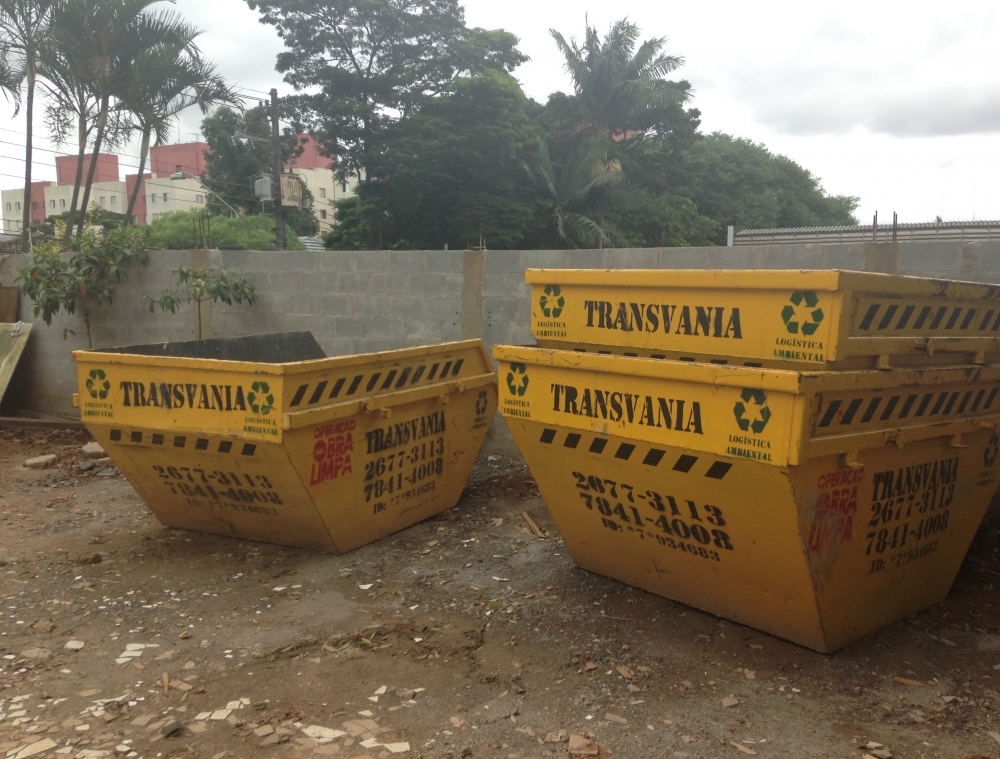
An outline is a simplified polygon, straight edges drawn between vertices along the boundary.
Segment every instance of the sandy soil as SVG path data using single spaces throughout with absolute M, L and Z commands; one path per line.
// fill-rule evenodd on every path
M 81 473 L 81 433 L 5 430 L 0 438 L 0 759 L 65 756 L 80 759 L 304 757 L 523 757 L 568 756 L 570 745 L 616 757 L 857 757 L 968 757 L 1000 755 L 1000 533 L 984 524 L 947 601 L 829 657 L 574 568 L 530 479 L 518 459 L 481 458 L 458 506 L 449 513 L 342 557 L 167 529 L 153 519 L 128 483 L 108 464 Z M 58 463 L 44 471 L 23 468 L 26 457 L 58 453 Z M 548 536 L 539 538 L 521 516 L 525 510 Z M 82 651 L 66 650 L 70 640 L 83 642 Z M 861 749 L 872 740 L 886 749 Z

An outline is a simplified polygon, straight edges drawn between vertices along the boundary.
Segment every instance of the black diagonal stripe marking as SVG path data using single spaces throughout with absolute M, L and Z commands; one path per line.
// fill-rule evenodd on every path
M 311 396 L 308 402 L 310 404 L 314 404 L 318 402 L 322 396 L 322 394 L 329 382 L 323 379 L 317 386 L 315 390 Z
M 574 449 L 578 446 L 582 436 L 578 433 L 569 433 L 566 438 L 564 442 L 564 447 Z
M 411 382 L 411 384 L 417 384 L 420 380 L 426 368 L 426 364 L 421 364 L 423 365 L 418 366 L 416 370 L 413 375 Z
M 841 400 L 833 400 L 829 405 L 818 427 L 828 427 L 831 423 L 835 415 L 841 404 Z
M 917 320 L 913 326 L 913 328 L 917 330 L 921 329 L 926 321 L 932 310 L 932 306 L 924 306 L 921 310 Z
M 686 473 L 690 471 L 698 459 L 697 457 L 685 454 L 680 456 L 672 468 L 672 470 Z
M 552 429 L 545 429 L 542 433 L 540 440 L 540 442 L 547 444 L 551 444 L 554 439 L 556 434 L 556 430 Z
M 659 449 L 651 448 L 647 453 L 642 462 L 644 465 L 653 466 L 657 466 L 660 462 L 665 454 L 665 451 Z
M 382 385 L 380 389 L 385 390 L 390 387 L 399 370 L 393 369 L 387 375 L 385 380 Z
M 371 377 L 368 382 L 366 386 L 366 392 L 371 392 L 374 388 L 378 381 L 381 375 L 381 372 L 375 372 Z
M 963 320 L 960 329 L 965 330 L 968 328 L 974 317 L 976 313 L 976 308 L 970 308 L 966 316 Z
M 851 424 L 855 415 L 863 402 L 863 398 L 855 398 L 849 404 L 840 422 L 841 427 Z
M 964 413 L 967 406 L 972 397 L 973 392 L 974 391 L 970 390 L 965 393 L 959 406 L 957 410 L 958 414 Z
M 977 411 L 981 403 L 986 391 L 984 387 L 984 389 L 980 389 L 976 396 L 976 397 L 970 410 L 973 413 Z
M 342 377 L 337 380 L 332 389 L 328 399 L 336 398 L 339 394 L 345 383 L 346 378 Z
M 455 363 L 454 367 L 452 371 L 452 376 L 458 376 L 462 367 L 464 363 L 464 359 L 458 359 Z
M 869 330 L 872 323 L 879 309 L 881 304 L 871 304 L 868 309 L 860 325 L 860 330 L 865 331 Z
M 939 413 L 944 403 L 948 396 L 948 391 L 943 391 L 945 392 L 941 392 L 929 416 L 933 416 Z
M 351 395 L 355 393 L 360 385 L 363 379 L 363 375 L 356 375 L 353 379 L 347 391 L 346 395 Z
M 907 323 L 915 308 L 913 305 L 907 305 L 904 309 L 902 314 L 894 329 L 900 330 L 905 328 Z
M 992 404 L 997 394 L 998 390 L 997 388 L 993 388 L 990 393 L 983 407 L 984 410 L 988 410 Z
M 289 405 L 292 407 L 299 405 L 306 392 L 308 388 L 308 384 L 303 384 L 298 387 L 294 395 L 292 400 Z
M 961 307 L 955 307 L 946 325 L 946 330 L 951 330 L 955 325 L 961 313 L 962 309 Z
M 408 366 L 403 369 L 397 382 L 394 389 L 399 389 L 405 386 L 411 372 L 412 368 Z
M 943 410 L 942 414 L 946 416 L 950 414 L 955 403 L 960 393 L 956 391 L 951 394 L 945 407 Z
M 893 304 L 888 307 L 879 324 L 877 330 L 885 330 L 889 325 L 898 308 L 898 304 Z
M 870 422 L 877 410 L 883 397 L 879 396 L 874 398 L 870 401 L 869 405 L 861 419 L 861 423 L 866 423 Z
M 595 437 L 591 444 L 589 448 L 589 453 L 601 454 L 604 450 L 609 440 L 603 438 Z
M 428 375 L 428 382 L 433 381 L 434 378 L 440 365 L 439 363 L 432 364 L 432 366 Z
M 930 326 L 930 329 L 937 329 L 941 322 L 947 312 L 948 308 L 942 305 L 938 310 L 933 319 Z
M 995 312 L 995 309 L 989 309 L 986 313 L 977 331 L 985 331 L 987 328 L 992 317 Z
M 880 421 L 885 421 L 890 418 L 901 396 L 892 396 L 883 412 L 880 416 Z
M 706 477 L 719 480 L 723 479 L 732 467 L 731 463 L 715 461 L 706 473 Z
M 917 400 L 918 395 L 912 394 L 908 396 L 897 418 L 902 419 L 906 418 L 913 404 Z
M 635 449 L 635 445 L 627 443 L 622 443 L 615 454 L 615 457 L 620 459 L 627 460 L 630 458 Z

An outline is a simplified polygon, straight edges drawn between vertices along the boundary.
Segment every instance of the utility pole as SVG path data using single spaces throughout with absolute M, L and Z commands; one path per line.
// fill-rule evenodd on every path
M 281 159 L 278 108 L 278 94 L 276 88 L 270 89 L 271 109 L 273 165 L 274 181 L 275 185 L 272 189 L 272 193 L 275 215 L 275 250 L 284 250 L 286 237 L 284 215 L 281 194 L 281 179 L 283 171 L 283 165 Z

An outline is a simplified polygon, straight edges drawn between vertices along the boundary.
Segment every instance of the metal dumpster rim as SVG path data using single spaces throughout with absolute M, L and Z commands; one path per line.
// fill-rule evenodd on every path
M 774 270 L 752 269 L 575 269 L 528 268 L 525 272 L 525 283 L 531 285 L 573 285 L 598 287 L 609 283 L 600 281 L 600 275 L 614 275 L 613 285 L 648 289 L 657 288 L 761 290 L 822 290 L 835 291 L 854 290 L 864 294 L 923 296 L 978 299 L 1000 299 L 1000 286 L 969 281 L 890 274 L 841 269 L 778 269 Z
M 882 387 L 916 387 L 969 380 L 974 372 L 977 379 L 1000 379 L 1000 365 L 965 364 L 924 367 L 896 367 L 885 369 L 829 370 L 825 371 L 750 367 L 732 364 L 726 365 L 628 356 L 586 353 L 535 346 L 494 345 L 493 358 L 502 361 L 551 365 L 609 374 L 622 374 L 625 366 L 627 373 L 646 378 L 685 381 L 722 386 L 760 389 L 797 394 L 805 392 L 835 391 L 854 389 L 878 389 Z M 900 382 L 899 376 L 909 378 Z
M 203 370 L 292 376 L 308 372 L 347 368 L 356 365 L 369 365 L 374 362 L 385 361 L 386 354 L 391 354 L 392 361 L 414 359 L 432 353 L 478 348 L 486 365 L 491 363 L 483 342 L 478 339 L 465 340 L 423 345 L 406 348 L 364 353 L 354 353 L 344 356 L 335 356 L 318 359 L 280 363 L 264 363 L 216 359 L 117 353 L 97 349 L 75 350 L 71 352 L 72 361 L 77 361 L 83 358 L 90 360 L 98 359 L 107 364 L 176 367 L 178 361 L 184 361 L 189 368 Z

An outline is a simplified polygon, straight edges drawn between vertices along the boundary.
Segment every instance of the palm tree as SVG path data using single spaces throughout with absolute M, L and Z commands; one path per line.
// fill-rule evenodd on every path
M 621 185 L 625 178 L 618 160 L 608 158 L 609 138 L 602 133 L 579 141 L 563 168 L 559 170 L 553 166 L 544 140 L 540 140 L 539 172 L 554 235 L 559 245 L 574 248 L 581 247 L 600 248 L 619 243 L 622 235 L 603 218 L 604 214 L 614 209 L 628 208 L 633 202 L 632 194 Z
M 22 223 L 23 251 L 30 252 L 31 192 L 33 145 L 33 110 L 40 52 L 46 44 L 50 30 L 56 0 L 0 0 L 0 44 L 4 48 L 6 73 L 9 85 L 23 77 L 26 91 L 24 104 L 26 116 L 25 174 Z M 11 65 L 9 56 L 19 62 Z
M 188 44 L 193 54 L 198 52 L 191 42 L 181 42 L 189 27 L 172 11 L 149 12 L 149 6 L 158 0 L 64 0 L 57 24 L 57 41 L 71 57 L 84 63 L 91 92 L 99 100 L 94 132 L 92 154 L 85 181 L 77 232 L 83 232 L 84 220 L 101 148 L 108 133 L 113 115 L 123 119 L 128 113 L 126 108 L 112 108 L 112 99 L 124 97 L 133 81 L 135 62 L 142 56 L 165 45 Z M 72 232 L 72 223 L 67 228 L 65 241 L 67 245 Z
M 201 33 L 192 27 L 178 27 L 176 41 L 145 52 L 135 61 L 133 82 L 122 98 L 123 103 L 134 116 L 137 128 L 141 136 L 138 178 L 130 196 L 126 216 L 126 224 L 130 223 L 134 207 L 137 201 L 151 139 L 160 144 L 167 139 L 174 119 L 181 111 L 196 104 L 204 115 L 211 106 L 223 103 L 241 104 L 241 99 L 227 85 L 211 64 L 192 53 L 193 40 Z
M 571 76 L 585 125 L 593 129 L 606 130 L 619 139 L 652 126 L 661 110 L 685 102 L 692 96 L 688 82 L 671 82 L 664 78 L 684 63 L 683 57 L 665 54 L 666 37 L 651 38 L 638 45 L 639 31 L 638 26 L 625 19 L 613 23 L 602 42 L 597 31 L 587 23 L 584 41 L 580 45 L 574 37 L 568 42 L 556 29 L 549 30 L 565 59 L 565 68 Z

